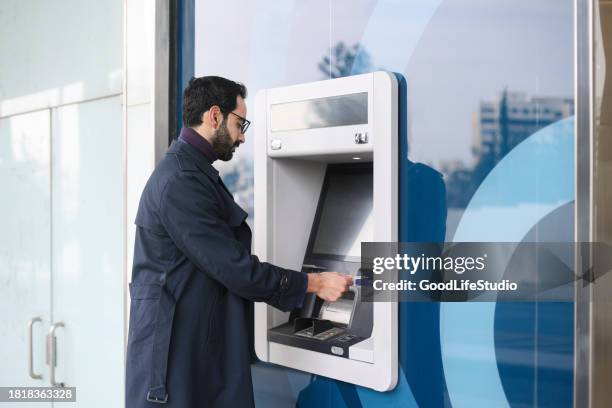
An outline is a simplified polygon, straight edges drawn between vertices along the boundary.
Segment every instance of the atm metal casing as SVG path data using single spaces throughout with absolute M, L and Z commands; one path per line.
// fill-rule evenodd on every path
M 255 200 L 254 252 L 261 260 L 293 270 L 301 270 L 328 165 L 342 163 L 371 162 L 373 186 L 372 205 L 373 233 L 372 242 L 398 242 L 398 85 L 394 75 L 385 71 L 366 74 L 260 91 L 255 98 L 254 196 Z M 382 391 L 394 389 L 398 376 L 398 313 L 397 302 L 373 302 L 371 308 L 373 324 L 370 338 L 348 347 L 348 356 L 340 356 L 277 342 L 270 334 L 270 329 L 289 321 L 290 313 L 280 311 L 263 303 L 256 303 L 254 340 L 256 353 L 260 360 Z M 291 117 L 290 113 L 298 112 L 302 101 L 322 101 L 332 107 L 334 101 L 347 96 L 356 100 L 367 98 L 367 120 L 362 123 L 315 125 L 305 128 L 302 117 Z

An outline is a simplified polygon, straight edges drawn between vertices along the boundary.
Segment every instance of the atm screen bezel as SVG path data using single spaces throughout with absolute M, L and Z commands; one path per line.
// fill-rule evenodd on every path
M 323 210 L 323 206 L 328 192 L 329 180 L 332 175 L 342 174 L 369 173 L 373 175 L 373 162 L 362 162 L 360 163 L 342 163 L 328 164 L 327 167 L 323 184 L 319 195 L 319 199 L 309 238 L 306 252 L 305 261 L 313 263 L 317 260 L 330 260 L 350 262 L 360 262 L 362 258 L 348 255 L 327 254 L 317 253 L 313 252 L 315 242 L 316 234 L 318 230 Z

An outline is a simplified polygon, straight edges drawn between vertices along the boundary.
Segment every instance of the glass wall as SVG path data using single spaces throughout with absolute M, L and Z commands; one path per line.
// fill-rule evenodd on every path
M 124 347 L 126 216 L 123 103 L 123 2 L 72 1 L 61 2 L 5 0 L 0 7 L 0 174 L 0 387 L 46 387 L 60 383 L 78 389 L 78 400 L 70 406 L 93 408 L 122 406 L 124 390 Z M 22 407 L 52 407 L 56 403 L 33 400 L 18 405 Z M 2 407 L 14 405 L 3 396 Z
M 446 241 L 573 241 L 574 158 L 574 75 L 573 2 L 569 0 L 422 0 L 418 1 L 332 0 L 292 1 L 224 1 L 196 0 L 194 75 L 220 75 L 245 83 L 250 91 L 248 117 L 252 119 L 254 95 L 262 89 L 383 70 L 399 73 L 406 79 L 406 107 L 399 115 L 405 120 L 409 160 L 422 163 L 443 175 L 446 189 Z M 571 406 L 572 396 L 573 337 L 573 307 L 570 303 L 525 304 L 482 303 L 476 304 L 400 304 L 400 378 L 396 390 L 383 394 L 299 372 L 261 364 L 254 367 L 255 398 L 260 406 L 376 406 L 384 404 L 427 407 L 454 406 Z M 247 134 L 246 141 L 231 162 L 217 164 L 225 181 L 245 210 L 253 214 L 252 134 Z

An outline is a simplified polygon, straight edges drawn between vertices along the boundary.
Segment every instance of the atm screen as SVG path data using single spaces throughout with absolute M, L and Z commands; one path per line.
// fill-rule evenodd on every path
M 373 222 L 372 217 L 373 199 L 373 180 L 371 164 L 357 166 L 353 165 L 332 165 L 328 170 L 326 183 L 320 197 L 321 202 L 318 211 L 314 240 L 312 244 L 311 253 L 319 255 L 328 255 L 353 258 L 359 258 L 361 251 L 361 242 L 373 242 Z

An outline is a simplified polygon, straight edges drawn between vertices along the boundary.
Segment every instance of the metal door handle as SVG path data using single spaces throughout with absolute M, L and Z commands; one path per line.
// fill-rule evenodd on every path
M 29 320 L 28 325 L 28 364 L 29 376 L 33 379 L 43 379 L 43 375 L 34 373 L 33 364 L 33 325 L 37 322 L 42 322 L 42 318 L 37 316 Z
M 58 322 L 52 325 L 47 336 L 47 364 L 50 368 L 50 382 L 51 386 L 56 387 L 63 387 L 66 385 L 62 382 L 57 383 L 55 377 L 55 368 L 57 364 L 57 339 L 55 335 L 55 330 L 59 327 L 65 327 L 64 322 Z

